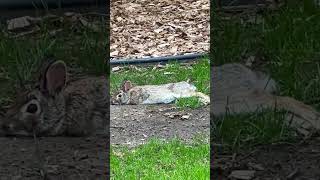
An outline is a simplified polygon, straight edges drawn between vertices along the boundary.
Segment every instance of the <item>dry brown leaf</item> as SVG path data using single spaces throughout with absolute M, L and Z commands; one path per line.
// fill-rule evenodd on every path
M 8 20 L 7 24 L 8 24 L 7 28 L 9 31 L 13 31 L 23 29 L 31 26 L 31 22 L 30 24 L 29 19 L 31 17 L 27 16 L 23 16 L 25 17 L 20 17 Z

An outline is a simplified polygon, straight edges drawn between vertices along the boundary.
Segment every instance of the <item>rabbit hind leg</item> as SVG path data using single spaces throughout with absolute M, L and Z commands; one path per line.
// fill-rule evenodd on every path
M 205 106 L 210 104 L 210 97 L 207 95 L 203 93 L 199 92 L 195 92 L 193 95 L 194 97 L 198 97 L 202 104 L 205 105 Z

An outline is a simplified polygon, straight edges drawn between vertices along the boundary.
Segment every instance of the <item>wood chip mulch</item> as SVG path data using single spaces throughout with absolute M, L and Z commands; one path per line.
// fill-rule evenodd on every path
M 117 59 L 124 58 L 137 58 L 154 57 L 185 54 L 190 53 L 208 53 L 209 49 L 209 35 L 210 30 L 209 23 L 210 15 L 209 0 L 156 0 L 152 1 L 144 0 L 139 1 L 131 0 L 113 0 L 111 3 L 111 45 L 110 43 L 111 56 Z

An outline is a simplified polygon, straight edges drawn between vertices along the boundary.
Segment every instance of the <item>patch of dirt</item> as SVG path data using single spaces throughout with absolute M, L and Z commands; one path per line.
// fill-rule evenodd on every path
M 48 172 L 48 179 L 105 179 L 109 174 L 107 171 L 109 166 L 107 156 L 108 158 L 107 145 L 109 143 L 108 138 L 100 137 L 75 138 L 67 137 L 51 137 L 39 138 L 39 146 L 40 153 L 37 153 L 34 138 L 28 138 L 0 137 L 0 154 L 1 158 L 0 165 L 0 176 L 2 180 L 11 179 L 20 180 L 33 180 L 44 179 L 41 175 L 41 167 L 45 167 L 44 169 Z M 40 158 L 43 161 L 45 165 L 40 167 Z M 37 157 L 41 154 L 41 158 Z
M 115 58 L 136 58 L 153 57 L 173 55 L 178 55 L 188 53 L 200 53 L 209 51 L 209 0 L 198 0 L 194 1 L 176 0 L 158 0 L 150 1 L 144 0 L 140 1 L 128 0 L 115 0 L 111 2 L 111 16 L 110 55 Z
M 133 147 L 146 142 L 151 138 L 155 138 L 167 140 L 177 137 L 187 142 L 198 135 L 209 138 L 209 106 L 196 109 L 181 110 L 175 108 L 174 105 L 120 105 L 122 106 L 114 105 L 110 105 L 111 119 L 111 126 L 110 130 L 111 138 L 111 144 L 116 145 L 125 145 Z
M 255 171 L 253 179 L 280 179 L 296 179 L 302 180 L 319 179 L 320 175 L 320 138 L 316 138 L 302 144 L 283 144 L 264 146 L 258 148 L 251 152 L 243 152 L 237 155 L 229 155 L 216 152 L 213 159 L 211 162 L 211 172 L 214 180 L 215 179 L 225 180 L 234 170 L 253 170 Z

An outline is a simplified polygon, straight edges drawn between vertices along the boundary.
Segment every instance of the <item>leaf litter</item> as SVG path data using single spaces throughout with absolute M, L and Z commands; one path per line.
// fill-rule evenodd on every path
M 199 0 L 195 1 L 187 0 L 160 0 L 150 1 L 144 0 L 140 1 L 128 0 L 115 0 L 111 2 L 111 25 L 110 48 L 111 56 L 117 59 L 124 58 L 139 58 L 154 57 L 185 54 L 190 53 L 207 53 L 209 50 L 209 0 Z
M 98 32 L 102 30 L 98 25 L 96 21 L 90 22 L 92 20 L 87 17 L 90 14 L 83 14 L 72 12 L 65 12 L 63 16 L 60 16 L 52 14 L 48 14 L 44 16 L 38 17 L 25 16 L 19 17 L 14 18 L 7 20 L 7 28 L 4 32 L 8 37 L 15 38 L 32 34 L 39 33 L 41 29 L 41 24 L 44 22 L 53 25 L 53 29 L 49 32 L 53 36 L 62 31 L 61 26 L 66 25 L 71 28 L 74 29 L 86 28 L 94 32 Z

